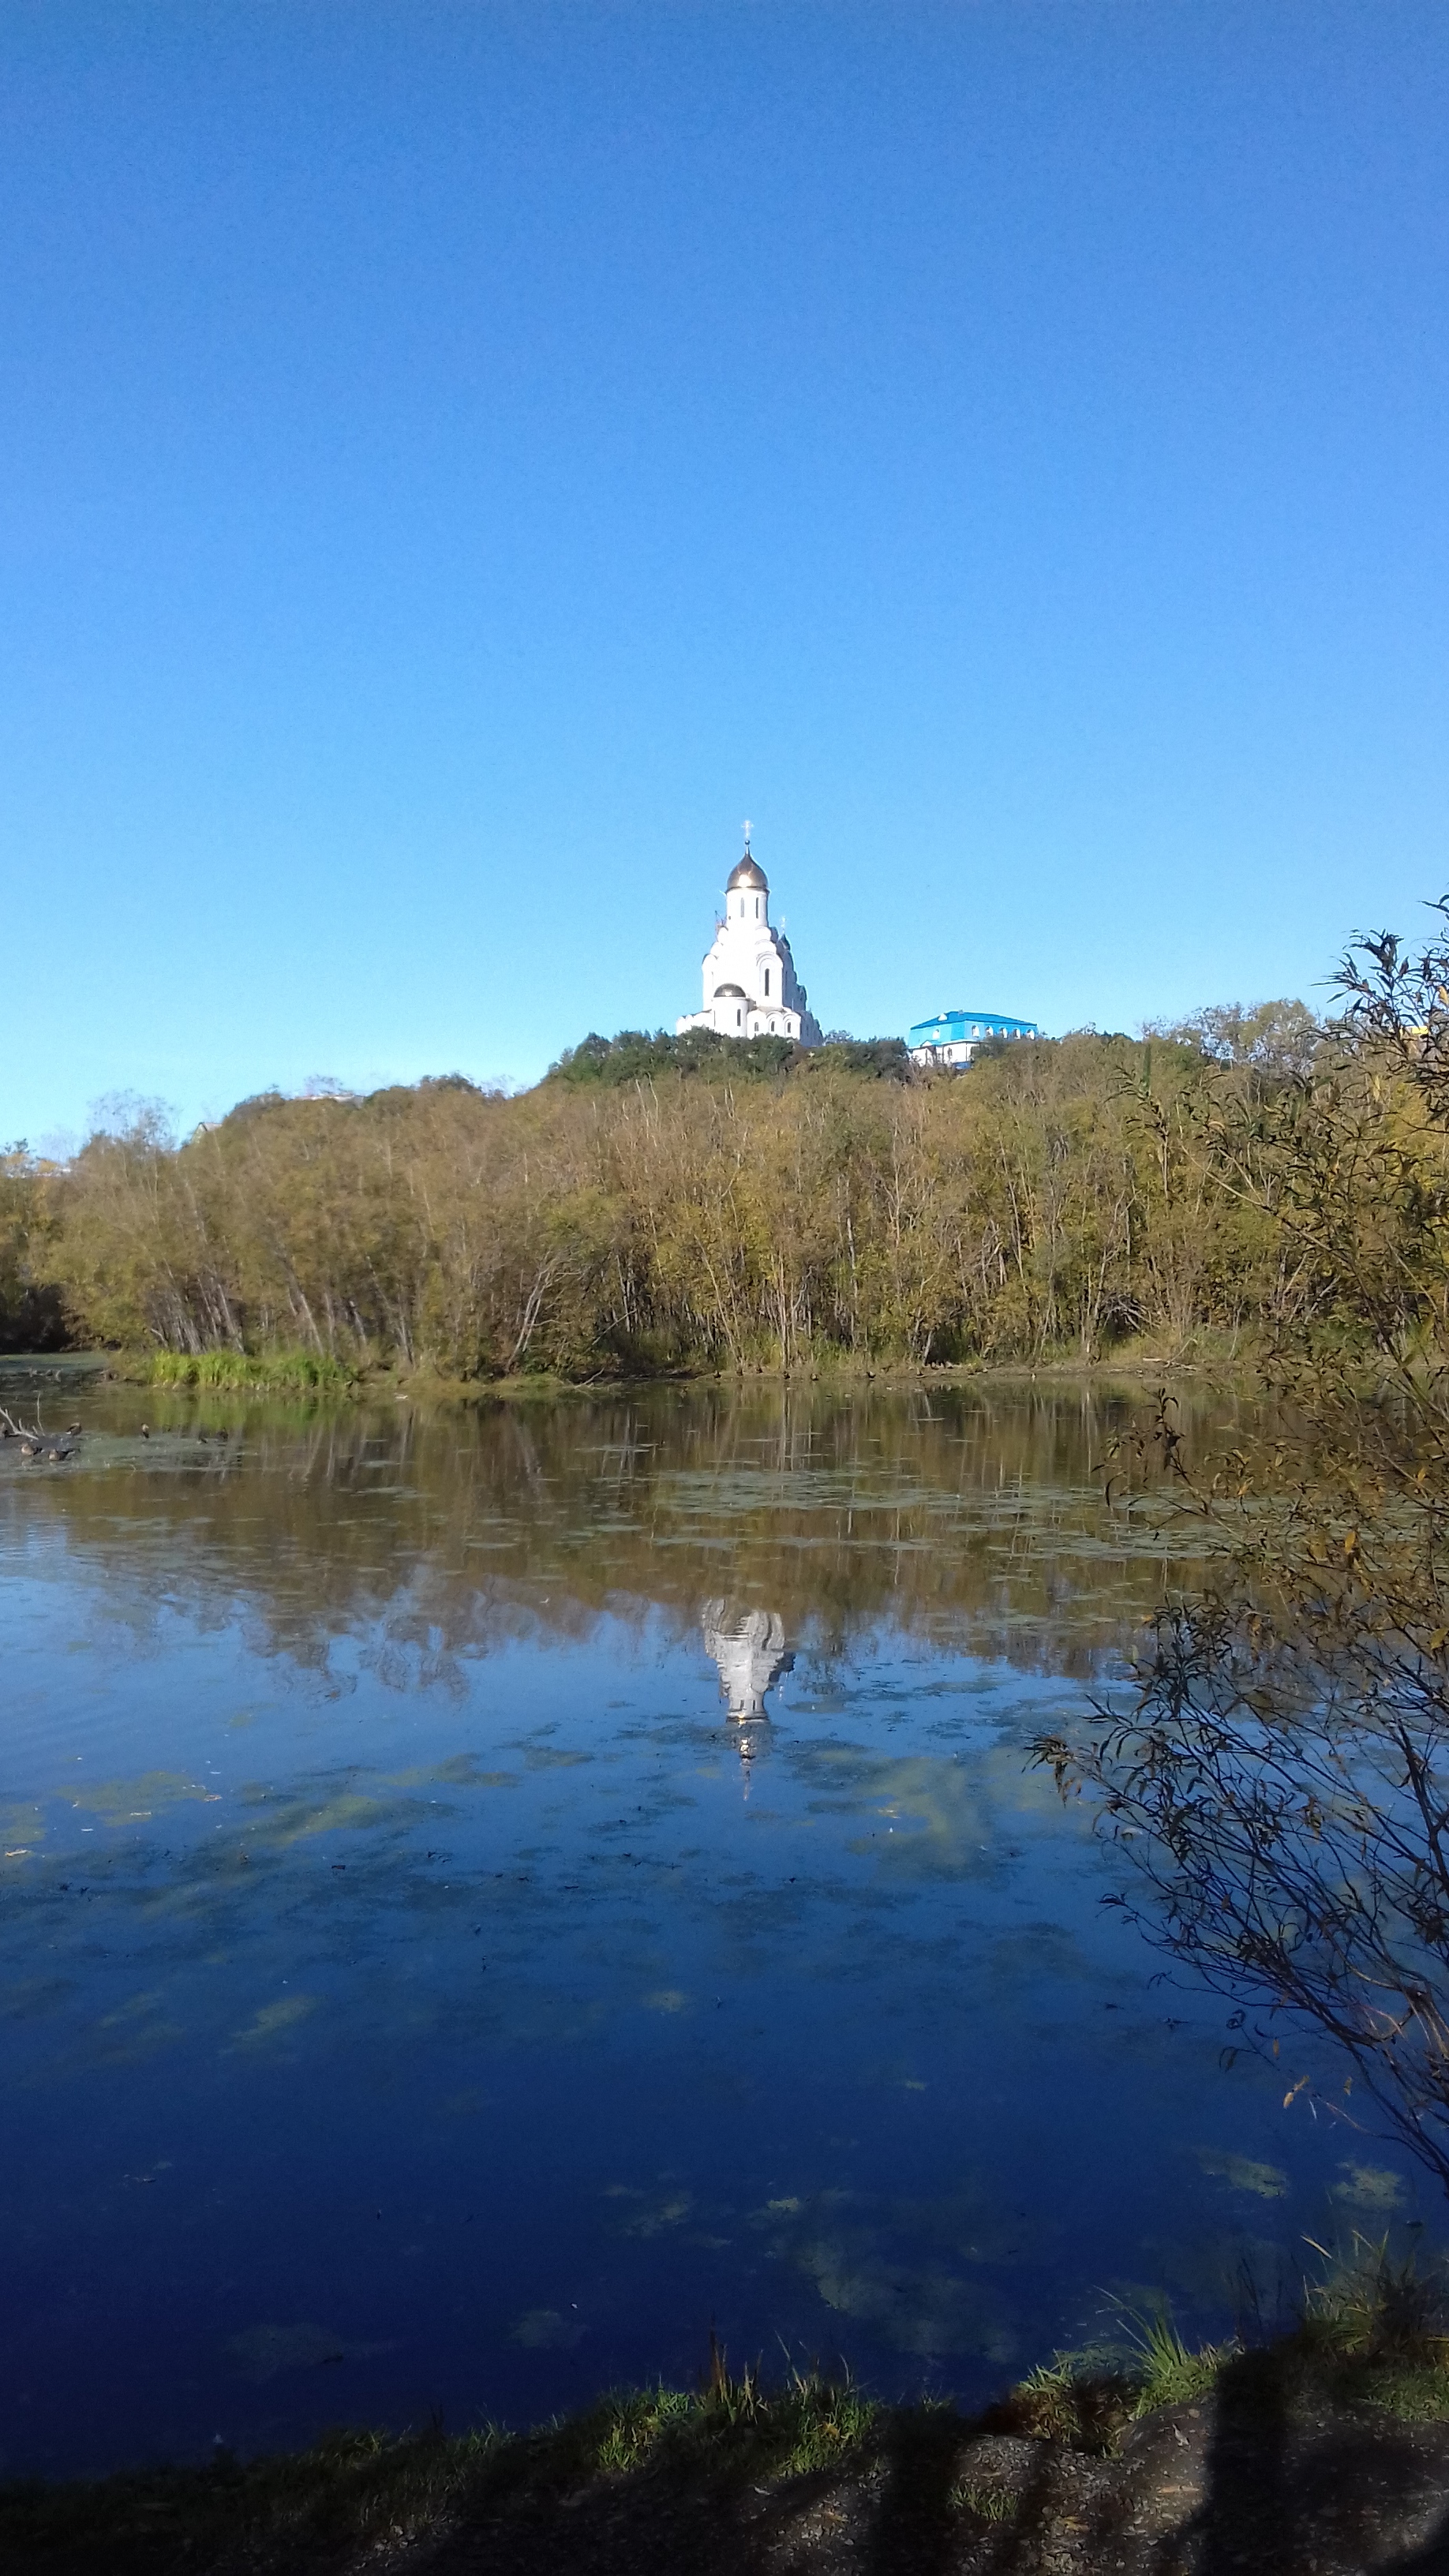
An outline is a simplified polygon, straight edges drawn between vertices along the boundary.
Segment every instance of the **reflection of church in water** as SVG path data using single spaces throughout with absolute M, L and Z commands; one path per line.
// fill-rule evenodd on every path
M 768 1723 L 767 1695 L 794 1664 L 794 1655 L 787 1651 L 783 1621 L 777 1612 L 744 1607 L 723 1598 L 705 1603 L 701 1616 L 704 1646 L 719 1671 L 721 1697 L 727 1705 L 729 1718 L 742 1729 L 736 1743 L 743 1759 L 750 1760 L 761 1742 L 760 1725 Z

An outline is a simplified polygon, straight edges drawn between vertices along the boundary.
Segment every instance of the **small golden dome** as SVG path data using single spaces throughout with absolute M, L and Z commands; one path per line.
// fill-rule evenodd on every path
M 748 850 L 734 868 L 727 882 L 727 892 L 746 889 L 768 892 L 768 882 L 766 876 Z

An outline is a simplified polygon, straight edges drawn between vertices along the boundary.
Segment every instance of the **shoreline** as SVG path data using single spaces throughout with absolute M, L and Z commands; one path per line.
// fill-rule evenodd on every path
M 410 2569 L 534 2576 L 562 2567 L 611 2576 L 739 2576 L 771 2566 L 803 2576 L 984 2575 L 1004 2567 L 1134 2576 L 1210 2563 L 1353 2576 L 1443 2534 L 1449 2521 L 1449 2339 L 1403 2323 L 1386 2276 L 1269 2344 L 1187 2350 L 1164 2318 L 1146 2322 L 1128 2349 L 1056 2359 L 974 2417 L 945 2402 L 875 2405 L 851 2387 L 797 2375 L 777 2392 L 728 2375 L 717 2352 L 704 2390 L 622 2392 L 531 2432 L 334 2432 L 304 2452 L 63 2482 L 9 2482 L 0 2488 L 0 2538 L 8 2566 L 140 2576 Z
M 1251 1352 L 1176 1354 L 1128 1348 L 1092 1359 L 1060 1355 L 1033 1361 L 856 1364 L 836 1360 L 787 1368 L 762 1364 L 727 1368 L 698 1367 L 573 1378 L 532 1371 L 471 1380 L 384 1365 L 331 1363 L 303 1354 L 203 1354 L 192 1360 L 125 1351 L 0 1354 L 0 1382 L 39 1386 L 88 1380 L 147 1389 L 158 1394 L 351 1402 L 387 1396 L 465 1405 L 565 1397 L 635 1394 L 662 1388 L 817 1388 L 855 1393 L 871 1386 L 884 1392 L 944 1388 L 1070 1388 L 1119 1385 L 1138 1393 L 1172 1381 L 1205 1386 L 1258 1383 L 1257 1356 Z

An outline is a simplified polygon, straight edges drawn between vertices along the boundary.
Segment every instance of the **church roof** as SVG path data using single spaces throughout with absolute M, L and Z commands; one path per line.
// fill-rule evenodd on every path
M 715 988 L 714 998 L 745 998 L 744 989 L 736 983 L 727 982 Z
M 768 893 L 768 879 L 748 850 L 734 868 L 727 882 L 727 892 L 747 888 Z

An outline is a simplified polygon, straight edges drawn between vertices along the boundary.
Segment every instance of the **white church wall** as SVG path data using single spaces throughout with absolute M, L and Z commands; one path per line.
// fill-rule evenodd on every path
M 724 913 L 702 965 L 702 1010 L 678 1018 L 676 1032 L 708 1027 L 728 1036 L 781 1035 L 809 1045 L 820 1043 L 820 1033 L 796 974 L 788 940 L 769 924 L 769 886 L 748 848 L 727 886 Z

